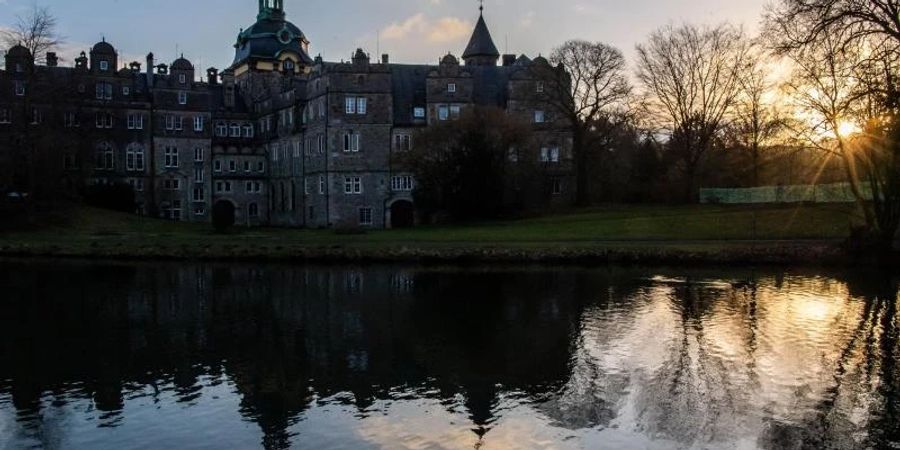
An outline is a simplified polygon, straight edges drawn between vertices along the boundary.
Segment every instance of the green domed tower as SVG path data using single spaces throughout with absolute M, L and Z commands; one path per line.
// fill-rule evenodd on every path
M 283 6 L 283 0 L 259 0 L 259 11 L 256 22 L 245 30 L 241 30 L 235 44 L 235 57 L 231 67 L 237 77 L 248 70 L 265 71 L 281 71 L 291 73 L 304 73 L 313 62 L 308 54 L 309 42 L 301 30 L 291 22 L 287 21 Z

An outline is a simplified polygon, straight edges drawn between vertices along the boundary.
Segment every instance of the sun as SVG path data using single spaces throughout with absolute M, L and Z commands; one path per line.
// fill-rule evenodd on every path
M 852 122 L 848 121 L 841 121 L 838 125 L 837 129 L 837 133 L 842 137 L 848 137 L 853 135 L 858 134 L 862 131 L 860 127 Z

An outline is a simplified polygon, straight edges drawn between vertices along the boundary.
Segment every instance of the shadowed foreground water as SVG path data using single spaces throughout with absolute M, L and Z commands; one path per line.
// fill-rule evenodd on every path
M 399 267 L 294 267 L 277 265 L 119 264 L 1 262 L 0 275 L 0 449 L 42 448 L 129 449 L 193 448 L 432 449 L 581 448 L 652 449 L 675 448 L 900 448 L 900 381 L 896 279 L 869 273 L 784 272 L 775 270 L 577 269 L 466 270 Z

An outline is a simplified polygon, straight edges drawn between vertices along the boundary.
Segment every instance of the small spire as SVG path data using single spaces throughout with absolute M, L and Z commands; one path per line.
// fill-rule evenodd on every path
M 480 14 L 482 14 L 483 16 L 484 4 L 484 0 L 479 0 L 480 5 L 479 8 Z

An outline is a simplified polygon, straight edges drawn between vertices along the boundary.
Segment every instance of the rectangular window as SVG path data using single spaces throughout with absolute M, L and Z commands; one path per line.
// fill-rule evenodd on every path
M 183 130 L 183 117 L 178 116 L 178 117 L 175 118 L 175 130 L 179 131 Z
M 181 188 L 181 184 L 179 179 L 168 179 L 164 180 L 164 189 L 167 190 L 180 190 Z
M 356 114 L 356 101 L 355 97 L 347 97 L 345 100 L 345 113 L 348 114 Z
M 204 187 L 200 186 L 196 186 L 193 190 L 192 200 L 195 202 L 201 202 L 205 200 L 205 191 Z
M 122 91 L 123 96 L 129 96 L 130 94 L 130 87 L 126 86 L 123 86 Z
M 104 60 L 103 60 L 101 61 L 100 62 L 100 70 L 103 71 L 108 71 L 109 67 L 109 65 L 108 61 Z
M 182 84 L 186 84 L 186 75 L 184 74 L 179 74 L 179 83 Z
M 236 138 L 241 137 L 241 129 L 240 125 L 236 124 L 232 124 L 230 128 L 230 136 Z
M 37 108 L 33 108 L 32 111 L 32 119 L 31 124 L 33 125 L 37 125 L 41 123 L 42 121 L 42 114 L 41 110 Z
M 419 107 L 415 107 L 413 111 L 413 114 L 414 118 L 424 118 L 426 112 L 425 108 Z
M 206 214 L 206 210 L 205 207 L 201 206 L 198 206 L 194 208 L 194 214 L 197 216 L 202 216 Z
M 351 152 L 355 153 L 360 151 L 360 136 L 358 132 L 350 131 L 344 134 L 344 145 L 343 152 Z
M 175 168 L 179 167 L 178 150 L 174 147 L 166 147 L 164 155 L 165 157 L 165 168 Z
M 230 181 L 217 181 L 216 184 L 216 192 L 219 193 L 231 193 L 232 191 L 232 185 Z
M 261 173 L 264 172 L 265 164 L 263 161 L 259 161 L 257 164 L 257 171 Z
M 458 120 L 460 117 L 460 106 L 456 105 L 452 105 L 449 107 L 450 111 L 450 119 L 453 120 Z
M 345 100 L 345 113 L 349 115 L 365 115 L 367 112 L 367 98 L 363 97 L 347 97 Z
M 129 130 L 143 130 L 143 114 L 128 114 L 127 119 L 127 126 Z
M 301 142 L 298 140 L 293 143 L 293 158 L 297 159 L 301 157 Z
M 168 114 L 165 118 L 165 124 L 166 130 L 174 130 L 175 128 L 175 117 Z
M 220 160 L 215 160 L 214 163 L 214 171 L 217 172 L 221 172 L 222 170 L 222 164 Z
M 236 172 L 237 170 L 236 160 L 229 160 L 229 171 L 232 172 Z
M 441 121 L 445 121 L 449 119 L 449 107 L 446 105 L 442 105 L 438 106 L 438 119 Z
M 194 161 L 196 162 L 200 162 L 204 161 L 204 149 L 201 147 L 196 147 L 194 150 Z
M 545 115 L 544 111 L 539 110 L 534 112 L 534 123 L 544 123 L 545 121 Z
M 195 170 L 194 176 L 195 180 L 193 181 L 198 182 L 203 182 L 204 180 L 204 171 L 202 167 L 196 167 Z
M 204 130 L 204 118 L 201 116 L 196 116 L 194 119 L 194 131 L 199 132 L 205 131 Z
M 186 92 L 179 92 L 178 95 L 178 103 L 181 105 L 186 105 L 187 103 L 187 99 L 188 97 Z
M 447 86 L 447 92 L 450 93 L 456 93 L 457 91 L 457 85 L 454 83 L 449 83 Z
M 77 127 L 77 117 L 76 113 L 72 112 L 65 112 L 64 115 L 64 127 L 68 128 Z M 0 111 L 0 123 L 3 123 L 2 116 L 2 111 Z
M 319 194 L 325 194 L 326 183 L 325 178 L 324 176 L 320 175 L 319 178 Z
M 220 123 L 216 125 L 216 135 L 220 137 L 227 137 L 228 133 L 228 129 L 227 125 L 223 123 Z
M 362 194 L 362 185 L 360 177 L 345 177 L 345 194 L 350 194 L 355 195 Z
M 243 166 L 244 173 L 245 172 L 250 172 L 251 170 L 251 165 L 250 161 L 244 161 Z
M 253 132 L 253 126 L 249 125 L 244 125 L 243 128 L 243 137 L 246 138 L 252 138 L 254 133 Z
M 536 84 L 536 92 L 539 93 L 544 93 L 544 82 L 542 81 L 538 81 Z
M 127 148 L 126 153 L 126 169 L 129 171 L 144 171 L 144 155 L 143 148 L 134 146 L 132 146 Z
M 135 192 L 142 192 L 144 189 L 144 183 L 143 179 L 129 179 L 128 182 Z
M 26 87 L 24 82 L 20 80 L 16 80 L 18 81 L 15 81 L 15 95 L 18 96 L 24 96 L 26 91 Z
M 391 187 L 394 192 L 405 192 L 412 191 L 414 187 L 413 177 L 406 175 L 404 176 L 396 176 L 392 177 L 391 182 Z
M 98 112 L 95 117 L 96 117 L 96 128 L 113 128 L 113 119 L 111 114 Z
M 563 189 L 562 180 L 561 180 L 557 178 L 553 178 L 552 181 L 551 191 L 553 195 L 560 195 L 563 193 Z
M 399 134 L 395 136 L 395 143 L 394 147 L 395 151 L 409 151 L 411 148 L 411 136 L 407 134 Z
M 359 225 L 364 226 L 371 226 L 373 223 L 373 217 L 372 208 L 359 208 Z
M 7 124 L 11 123 L 11 117 L 10 110 L 8 109 L 0 109 L 0 124 Z
M 109 83 L 97 83 L 95 87 L 96 99 L 103 100 L 111 100 L 113 96 L 113 85 Z

